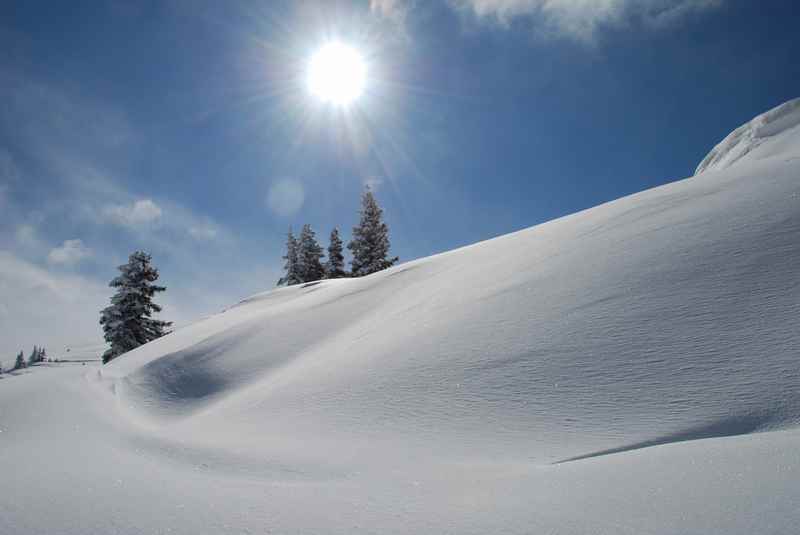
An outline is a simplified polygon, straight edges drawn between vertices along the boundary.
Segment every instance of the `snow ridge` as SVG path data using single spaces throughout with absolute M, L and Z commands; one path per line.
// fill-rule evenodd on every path
M 708 171 L 721 170 L 732 166 L 768 141 L 797 127 L 800 123 L 800 98 L 795 98 L 758 116 L 735 130 L 722 141 L 704 158 L 695 171 L 695 176 Z

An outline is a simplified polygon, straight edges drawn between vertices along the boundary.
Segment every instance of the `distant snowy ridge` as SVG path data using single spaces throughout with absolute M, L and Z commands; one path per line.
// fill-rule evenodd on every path
M 775 140 L 779 137 L 800 137 L 800 129 L 797 128 L 800 123 L 800 98 L 795 98 L 760 115 L 733 131 L 706 156 L 696 169 L 695 176 L 705 172 L 725 169 L 735 164 L 744 157 L 753 155 L 756 150 L 766 143 Z M 772 155 L 773 151 L 768 151 L 756 157 L 765 157 Z M 776 152 L 785 153 L 785 147 L 781 147 Z M 798 143 L 790 143 L 796 148 Z

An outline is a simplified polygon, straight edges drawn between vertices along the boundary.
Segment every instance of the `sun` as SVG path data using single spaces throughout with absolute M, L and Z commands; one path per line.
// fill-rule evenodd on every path
M 307 80 L 309 92 L 324 101 L 339 106 L 347 106 L 362 94 L 366 79 L 366 66 L 362 57 L 356 49 L 339 42 L 331 42 L 321 47 L 312 57 L 309 63 Z

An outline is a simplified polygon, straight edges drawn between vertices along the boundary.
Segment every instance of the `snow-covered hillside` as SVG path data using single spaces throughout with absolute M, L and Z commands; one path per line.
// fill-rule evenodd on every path
M 509 235 L 402 265 L 362 279 L 326 281 L 265 292 L 136 350 L 106 366 L 49 369 L 0 382 L 0 533 L 215 533 L 219 532 L 330 533 L 790 533 L 800 522 L 800 285 L 800 166 L 799 101 L 791 101 L 734 132 L 697 168 L 703 175 L 644 192 Z

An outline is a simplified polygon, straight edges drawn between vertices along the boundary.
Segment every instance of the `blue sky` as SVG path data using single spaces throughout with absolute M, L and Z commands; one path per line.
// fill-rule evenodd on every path
M 0 292 L 0 361 L 10 360 L 17 349 L 41 342 L 57 354 L 67 346 L 91 345 L 101 338 L 96 313 L 107 301 L 116 267 L 137 247 L 151 251 L 169 289 L 163 298 L 167 319 L 187 322 L 275 284 L 286 227 L 311 223 L 324 242 L 332 226 L 339 225 L 346 237 L 356 220 L 359 190 L 371 183 L 387 213 L 394 252 L 405 261 L 509 232 L 690 175 L 698 162 L 726 134 L 755 115 L 800 94 L 800 41 L 795 32 L 800 19 L 794 2 L 734 0 L 377 0 L 358 2 L 216 2 L 203 0 L 48 2 L 27 0 L 0 4 Z M 312 53 L 331 38 L 346 42 L 361 51 L 369 66 L 365 94 L 346 110 L 334 108 L 307 94 L 304 71 Z

